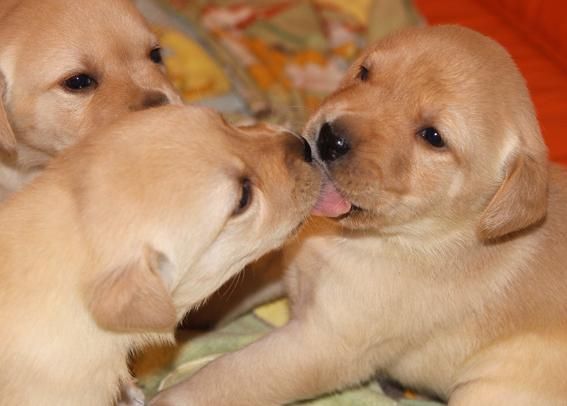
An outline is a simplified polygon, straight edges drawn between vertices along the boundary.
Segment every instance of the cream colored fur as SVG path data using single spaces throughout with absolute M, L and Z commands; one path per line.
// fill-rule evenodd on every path
M 340 87 L 323 104 L 306 125 L 305 134 L 315 148 L 323 123 L 331 123 L 346 139 L 351 150 L 338 159 L 322 163 L 336 187 L 356 208 L 338 221 L 314 220 L 297 242 L 285 249 L 280 266 L 286 270 L 286 282 L 293 312 L 291 321 L 248 347 L 215 360 L 191 378 L 158 395 L 151 405 L 201 405 L 262 406 L 283 404 L 358 384 L 380 373 L 413 388 L 438 395 L 453 406 L 500 405 L 567 405 L 567 178 L 565 169 L 548 163 L 546 150 L 524 80 L 504 49 L 486 37 L 461 27 L 443 26 L 400 32 L 370 47 L 348 71 Z M 436 149 L 423 138 L 423 130 L 435 126 L 447 145 Z
M 304 143 L 296 137 L 268 127 L 237 128 L 225 123 L 219 115 L 209 110 L 188 107 L 170 106 L 135 113 L 98 133 L 90 135 L 64 152 L 40 175 L 21 191 L 11 196 L 0 209 L 0 320 L 0 405 L 70 405 L 110 405 L 116 400 L 119 384 L 129 381 L 127 358 L 130 353 L 152 342 L 173 342 L 173 328 L 190 308 L 196 305 L 247 264 L 279 245 L 297 230 L 315 202 L 320 178 L 318 168 L 304 161 Z M 243 179 L 251 183 L 249 199 L 244 199 Z

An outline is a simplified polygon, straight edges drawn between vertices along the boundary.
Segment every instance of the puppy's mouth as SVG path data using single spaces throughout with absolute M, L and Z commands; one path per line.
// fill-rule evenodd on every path
M 351 210 L 345 215 L 348 215 L 352 213 L 361 212 L 365 210 L 359 206 L 352 204 L 351 205 Z
M 352 203 L 351 204 L 351 209 L 346 213 L 338 217 L 336 217 L 336 220 L 345 220 L 357 215 L 357 214 L 366 212 L 366 210 Z
M 353 210 L 356 211 L 361 210 L 359 207 L 354 205 L 343 196 L 337 189 L 332 181 L 326 176 L 325 176 L 322 183 L 321 188 L 317 202 L 311 212 L 312 215 L 317 216 L 337 218 L 350 214 Z

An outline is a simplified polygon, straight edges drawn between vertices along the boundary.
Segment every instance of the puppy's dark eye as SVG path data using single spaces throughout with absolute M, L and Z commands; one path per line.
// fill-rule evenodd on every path
M 161 48 L 158 47 L 153 49 L 150 52 L 150 58 L 154 63 L 159 64 L 163 63 L 163 60 L 161 52 Z
M 83 91 L 90 88 L 94 87 L 97 83 L 95 79 L 90 76 L 86 74 L 78 74 L 70 77 L 64 80 L 63 85 L 64 88 L 69 91 Z
M 243 178 L 241 182 L 241 196 L 237 206 L 232 215 L 237 215 L 243 213 L 249 207 L 252 200 L 252 186 L 251 181 L 247 178 Z
M 356 77 L 358 79 L 362 81 L 367 81 L 369 77 L 369 69 L 366 67 L 362 65 L 361 65 L 358 73 Z
M 441 148 L 445 146 L 446 145 L 438 130 L 432 127 L 428 127 L 428 128 L 423 129 L 419 134 L 425 141 L 431 145 L 436 148 Z

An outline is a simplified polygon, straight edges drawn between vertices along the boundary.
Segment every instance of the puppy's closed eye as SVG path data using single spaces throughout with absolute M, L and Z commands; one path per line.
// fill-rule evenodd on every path
M 234 216 L 244 213 L 250 206 L 253 196 L 252 189 L 252 185 L 250 179 L 245 177 L 241 181 L 241 195 L 236 208 L 233 213 L 233 217 Z

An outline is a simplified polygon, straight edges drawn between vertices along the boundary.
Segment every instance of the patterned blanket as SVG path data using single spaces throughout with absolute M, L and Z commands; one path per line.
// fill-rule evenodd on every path
M 267 120 L 294 127 L 300 128 L 308 115 L 317 107 L 322 99 L 335 88 L 347 67 L 367 44 L 394 30 L 421 23 L 409 0 L 137 0 L 141 8 L 154 24 L 165 51 L 165 62 L 173 82 L 178 86 L 186 101 L 206 104 L 239 119 L 250 117 Z

